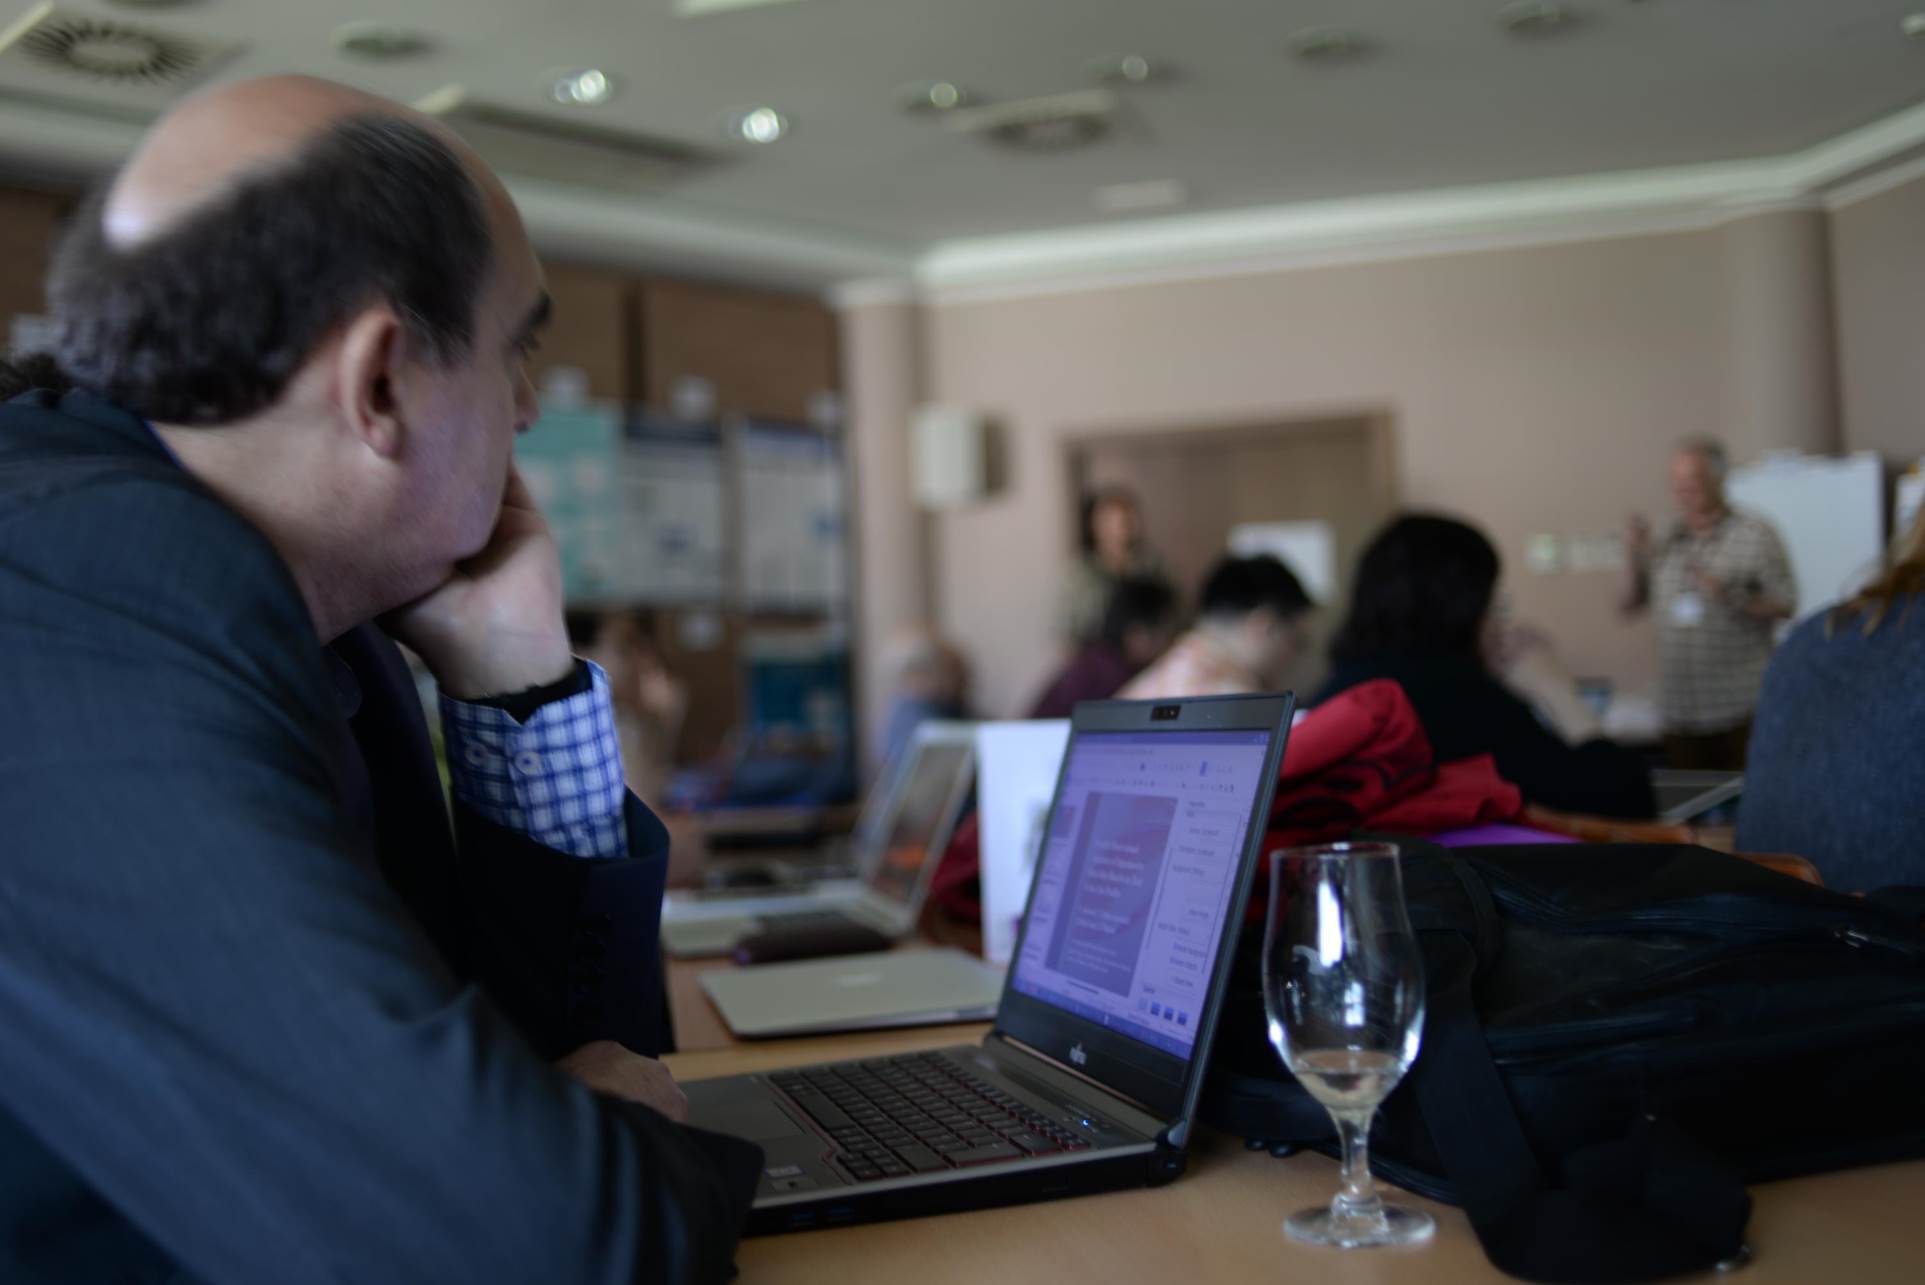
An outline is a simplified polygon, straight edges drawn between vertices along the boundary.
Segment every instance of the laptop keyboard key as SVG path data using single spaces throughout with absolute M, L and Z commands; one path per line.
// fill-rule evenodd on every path
M 897 1148 L 896 1153 L 902 1163 L 918 1173 L 929 1172 L 947 1168 L 943 1158 L 929 1147 L 918 1145 L 909 1145 Z
M 826 1098 L 814 1093 L 791 1092 L 792 1099 L 819 1124 L 830 1131 L 853 1127 L 853 1123 L 847 1115 Z
M 1055 1153 L 1062 1149 L 1056 1141 L 1036 1133 L 1015 1133 L 1006 1136 L 1005 1141 L 1019 1148 L 1026 1153 L 1034 1155 Z
M 953 1166 L 964 1166 L 1023 1158 L 1024 1152 L 1001 1141 L 972 1147 L 965 1150 L 948 1153 L 946 1158 Z

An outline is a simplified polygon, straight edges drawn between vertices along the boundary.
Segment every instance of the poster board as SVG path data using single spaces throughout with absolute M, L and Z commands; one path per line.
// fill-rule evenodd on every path
M 1796 618 L 1802 619 L 1853 593 L 1880 565 L 1884 547 L 1883 465 L 1880 457 L 1867 451 L 1841 458 L 1795 455 L 1771 455 L 1756 463 L 1731 470 L 1726 489 L 1732 506 L 1770 520 L 1786 546 L 1798 587 Z

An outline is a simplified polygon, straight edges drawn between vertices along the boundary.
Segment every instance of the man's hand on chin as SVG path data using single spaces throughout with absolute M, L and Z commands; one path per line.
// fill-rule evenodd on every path
M 447 697 L 468 701 L 511 694 L 560 681 L 574 666 L 563 619 L 563 588 L 557 544 L 518 472 L 511 466 L 501 510 L 488 544 L 439 587 L 386 617 L 383 624 L 402 642 L 422 656 Z

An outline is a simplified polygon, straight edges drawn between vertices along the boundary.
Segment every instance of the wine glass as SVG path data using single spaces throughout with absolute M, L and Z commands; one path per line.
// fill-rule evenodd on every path
M 1424 1211 L 1385 1204 L 1376 1193 L 1368 1167 L 1368 1133 L 1377 1106 L 1398 1083 L 1418 1054 L 1425 1007 L 1424 971 L 1403 899 L 1398 849 L 1390 844 L 1345 843 L 1277 851 L 1271 854 L 1271 893 L 1263 957 L 1263 985 L 1269 1036 L 1292 1075 L 1332 1114 L 1342 1146 L 1342 1186 L 1330 1205 L 1293 1214 L 1284 1223 L 1285 1234 L 1301 1242 L 1335 1247 L 1400 1246 L 1426 1242 L 1434 1233 L 1434 1220 Z

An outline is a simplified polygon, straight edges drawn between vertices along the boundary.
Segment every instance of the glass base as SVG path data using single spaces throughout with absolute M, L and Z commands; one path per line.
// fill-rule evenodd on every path
M 1435 1233 L 1435 1221 L 1429 1214 L 1420 1210 L 1382 1204 L 1374 1214 L 1341 1217 L 1329 1206 L 1308 1209 L 1289 1216 L 1284 1223 L 1284 1232 L 1290 1239 L 1306 1244 L 1338 1248 L 1392 1247 L 1416 1246 L 1427 1243 Z

